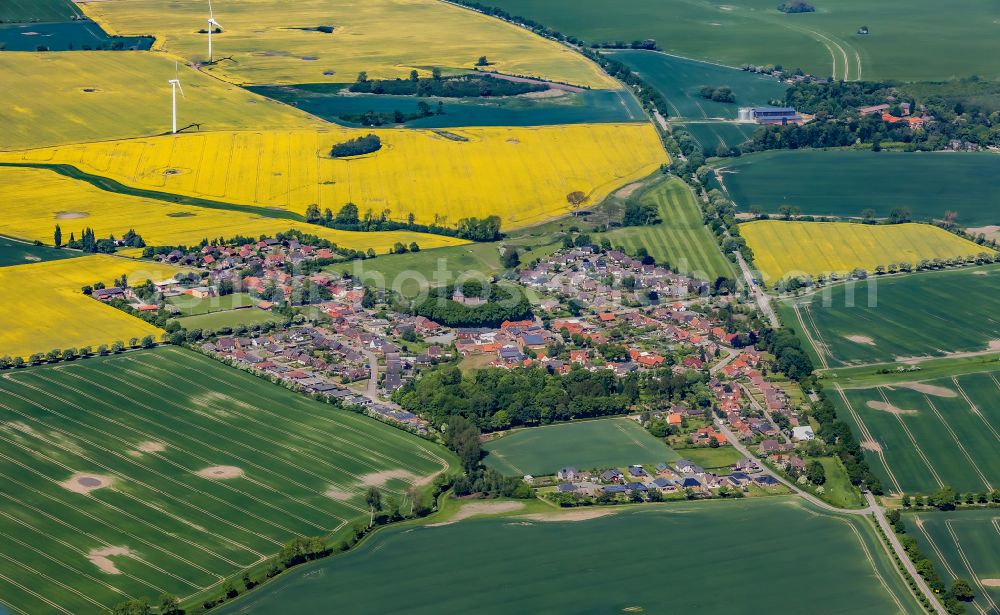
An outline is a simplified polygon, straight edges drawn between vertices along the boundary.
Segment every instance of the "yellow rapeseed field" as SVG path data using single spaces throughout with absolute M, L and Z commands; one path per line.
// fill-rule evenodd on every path
M 336 211 L 347 202 L 356 203 L 363 214 L 368 208 L 377 214 L 388 208 L 393 219 L 404 219 L 412 212 L 417 222 L 454 225 L 464 217 L 500 216 L 506 229 L 528 225 L 567 213 L 573 209 L 567 195 L 580 191 L 594 204 L 616 188 L 651 173 L 668 160 L 655 131 L 650 124 L 597 124 L 538 127 L 498 127 L 451 129 L 446 132 L 399 129 L 361 131 L 331 126 L 326 130 L 218 132 L 64 146 L 0 155 L 0 160 L 73 164 L 85 171 L 115 179 L 123 184 L 233 203 L 282 208 L 303 213 L 311 203 Z M 372 154 L 348 159 L 332 159 L 328 153 L 334 144 L 374 131 L 382 140 L 382 149 Z
M 296 229 L 323 237 L 343 247 L 361 250 L 373 249 L 384 254 L 397 242 L 408 244 L 416 241 L 422 249 L 463 244 L 463 240 L 437 235 L 401 231 L 366 233 L 341 231 L 284 219 L 271 218 L 240 212 L 170 204 L 162 201 L 105 192 L 85 182 L 65 177 L 44 169 L 0 167 L 0 201 L 4 210 L 0 220 L 0 234 L 52 244 L 55 224 L 60 224 L 65 242 L 73 231 L 78 237 L 82 228 L 91 226 L 98 236 L 114 235 L 120 238 L 128 229 L 135 229 L 149 245 L 192 245 L 204 238 L 232 237 L 236 235 L 257 236 Z
M 171 127 L 171 88 L 167 81 L 175 75 L 175 60 L 163 54 L 140 52 L 75 51 L 63 53 L 0 52 L 0 69 L 4 91 L 0 107 L 0 151 L 99 140 L 118 139 L 167 133 Z M 296 128 L 316 126 L 319 121 L 290 107 L 202 74 L 182 64 L 179 69 L 186 98 L 178 98 L 178 121 L 181 126 L 198 123 L 202 130 Z
M 0 268 L 0 286 L 3 290 L 2 308 L 0 312 L 0 356 L 28 356 L 37 352 L 45 353 L 51 350 L 110 344 L 119 340 L 128 343 L 130 338 L 152 335 L 159 341 L 161 330 L 127 314 L 82 294 L 80 287 L 100 281 L 110 285 L 114 279 L 124 274 L 131 280 L 141 281 L 146 279 L 161 280 L 170 277 L 180 269 L 152 263 L 99 255 Z
M 375 78 L 405 77 L 414 68 L 426 73 L 433 67 L 448 69 L 472 69 L 482 55 L 488 57 L 490 70 L 538 77 L 598 88 L 618 87 L 598 67 L 568 48 L 501 21 L 436 0 L 214 0 L 214 14 L 225 30 L 213 36 L 216 59 L 230 56 L 236 61 L 221 61 L 206 70 L 233 83 L 266 84 L 352 82 L 361 70 Z M 112 33 L 156 34 L 156 48 L 169 50 L 193 62 L 207 61 L 207 35 L 196 32 L 207 25 L 208 9 L 206 0 L 105 0 L 81 3 L 84 11 Z M 323 33 L 308 28 L 333 26 L 333 33 Z
M 942 229 L 926 224 L 875 225 L 835 222 L 830 223 L 814 222 L 764 220 L 740 224 L 740 233 L 753 251 L 756 265 L 762 273 L 765 281 L 774 282 L 787 276 L 842 274 L 860 268 L 871 272 L 879 265 L 885 266 L 907 262 L 914 265 L 923 259 L 951 258 L 975 255 L 988 250 Z

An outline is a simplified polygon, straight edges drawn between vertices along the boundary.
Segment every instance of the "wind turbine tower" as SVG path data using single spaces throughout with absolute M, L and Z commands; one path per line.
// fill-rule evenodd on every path
M 172 134 L 177 134 L 177 92 L 179 89 L 183 98 L 185 96 L 179 79 L 176 74 L 176 66 L 175 69 L 175 78 L 168 81 L 172 88 Z
M 208 63 L 213 64 L 213 44 L 212 39 L 213 35 L 213 31 L 216 27 L 221 30 L 221 25 L 214 19 L 214 15 L 212 7 L 211 0 L 209 0 L 209 6 L 208 31 Z

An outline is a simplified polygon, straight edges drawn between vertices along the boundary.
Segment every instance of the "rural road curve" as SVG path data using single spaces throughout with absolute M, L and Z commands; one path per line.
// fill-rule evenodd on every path
M 947 615 L 947 613 L 933 592 L 916 570 L 895 533 L 892 529 L 885 515 L 885 511 L 879 504 L 874 495 L 867 491 L 864 493 L 868 506 L 864 509 L 847 509 L 835 507 L 804 491 L 769 468 L 755 455 L 750 452 L 736 437 L 730 429 L 717 417 L 714 422 L 723 434 L 727 437 L 734 448 L 746 457 L 756 461 L 762 470 L 811 503 L 823 509 L 837 513 L 865 516 L 873 515 L 882 531 L 888 538 L 891 547 L 907 571 L 915 581 L 919 589 L 931 604 L 938 615 Z
M 748 265 L 740 252 L 734 252 L 743 274 L 744 280 L 753 293 L 759 308 L 767 317 L 773 329 L 780 328 L 781 324 L 771 306 L 770 298 L 756 283 Z

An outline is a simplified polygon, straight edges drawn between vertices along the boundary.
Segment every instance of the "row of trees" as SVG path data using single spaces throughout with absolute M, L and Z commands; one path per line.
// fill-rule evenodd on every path
M 386 208 L 377 213 L 369 208 L 362 214 L 356 204 L 348 202 L 335 213 L 329 208 L 321 211 L 318 205 L 312 204 L 307 207 L 305 215 L 308 223 L 344 230 L 364 232 L 403 230 L 457 237 L 474 241 L 486 242 L 499 240 L 502 236 L 500 229 L 502 220 L 497 216 L 461 218 L 455 227 L 445 226 L 446 216 L 437 216 L 433 224 L 418 224 L 413 213 L 409 213 L 404 223 L 391 218 L 391 210 Z M 373 257 L 375 252 L 369 251 Z
M 13 369 L 29 366 L 36 366 L 44 363 L 51 364 L 96 356 L 106 356 L 123 352 L 128 348 L 152 348 L 157 344 L 152 335 L 141 338 L 135 337 L 130 338 L 127 344 L 123 341 L 117 341 L 110 345 L 102 344 L 95 349 L 91 346 L 85 346 L 78 348 L 72 347 L 64 349 L 53 349 L 45 353 L 32 353 L 27 360 L 20 356 L 12 357 L 8 355 L 0 357 L 0 370 Z
M 431 78 L 421 78 L 416 70 L 412 70 L 408 79 L 378 80 L 370 80 L 366 72 L 359 73 L 357 80 L 349 88 L 350 92 L 392 95 L 455 98 L 503 97 L 547 90 L 548 86 L 543 84 L 513 81 L 482 74 L 447 77 L 442 77 L 440 69 L 434 67 Z M 490 62 L 483 56 L 480 60 L 479 66 L 488 66 Z
M 345 121 L 371 127 L 376 127 L 385 125 L 400 124 L 423 118 L 444 114 L 444 105 L 439 100 L 436 111 L 432 111 L 430 104 L 420 100 L 417 104 L 417 111 L 412 113 L 406 113 L 398 109 L 388 113 L 369 110 L 359 114 L 344 114 L 339 117 Z
M 92 228 L 86 226 L 82 231 L 79 239 L 71 232 L 69 240 L 65 245 L 65 247 L 91 253 L 99 253 L 110 254 L 115 252 L 119 243 L 112 234 L 107 238 L 98 238 Z M 142 248 L 147 245 L 140 235 L 136 233 L 134 229 L 129 229 L 122 238 L 121 245 L 133 248 Z M 56 248 L 64 248 L 62 230 L 59 224 L 56 223 L 53 235 L 53 243 Z

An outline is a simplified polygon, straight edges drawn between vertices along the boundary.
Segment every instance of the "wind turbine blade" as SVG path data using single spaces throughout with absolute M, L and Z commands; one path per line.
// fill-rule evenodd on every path
M 182 96 L 182 97 L 186 99 L 186 95 L 184 93 L 183 89 L 179 80 L 177 80 L 177 86 Z
M 208 2 L 210 13 L 210 18 L 211 20 L 214 16 L 211 0 L 208 1 Z

